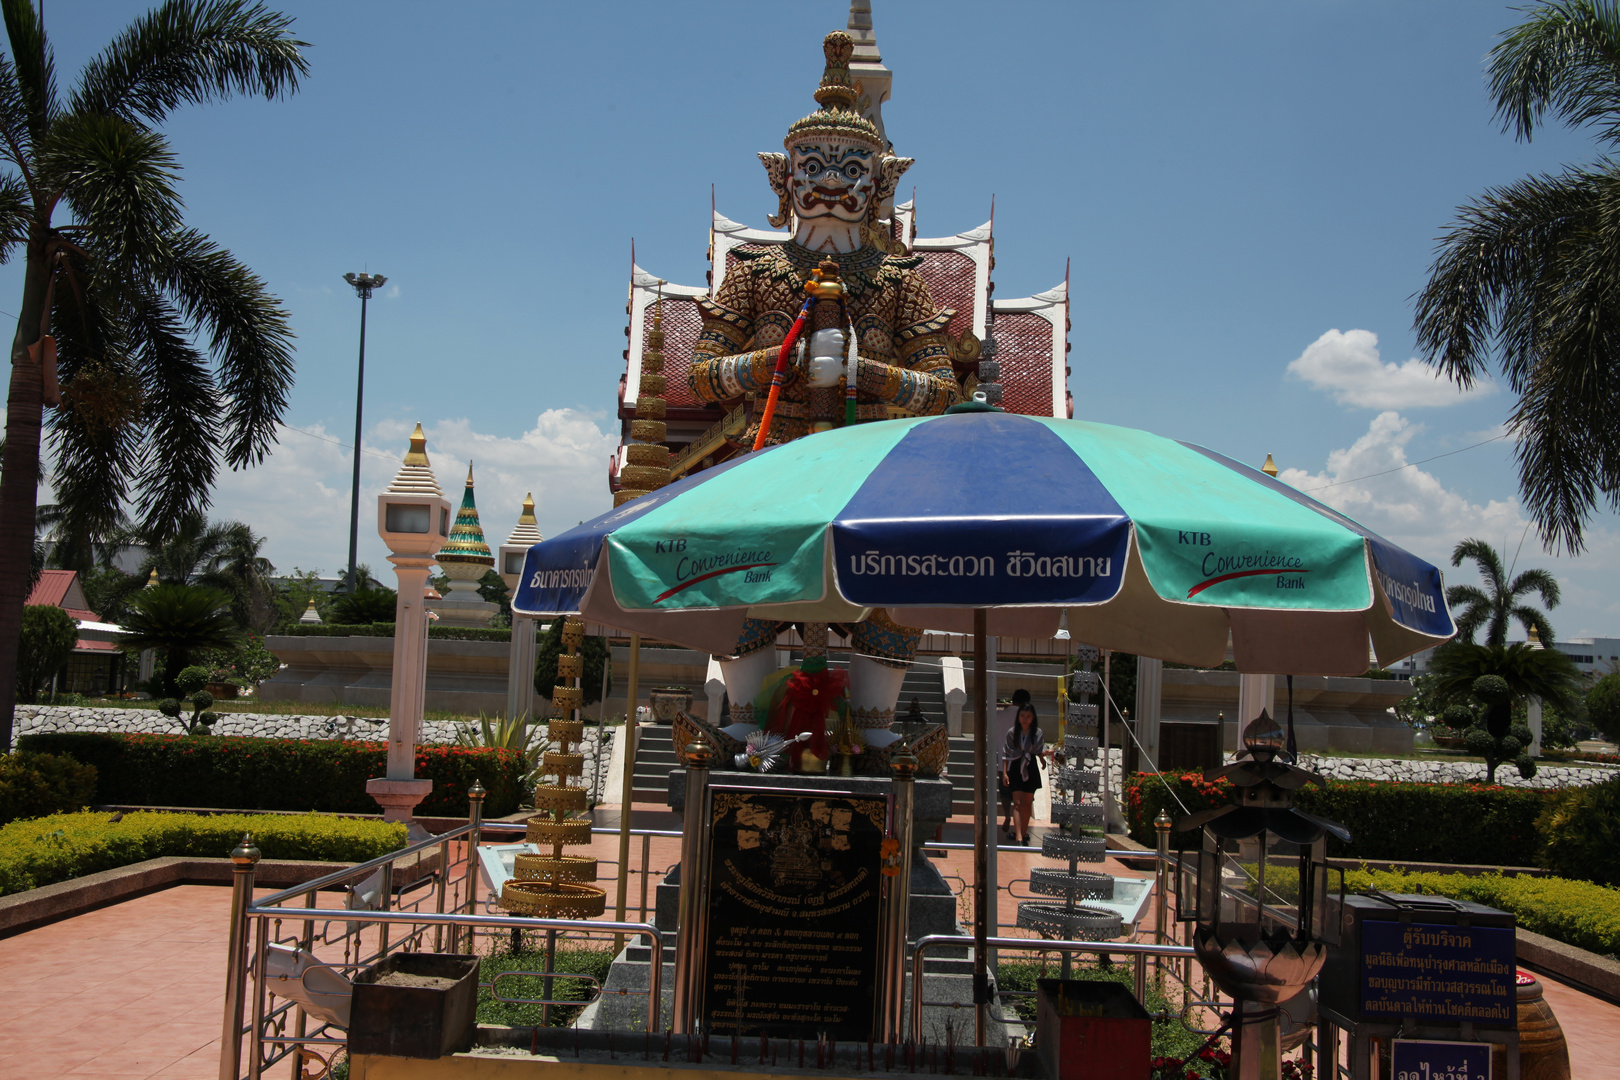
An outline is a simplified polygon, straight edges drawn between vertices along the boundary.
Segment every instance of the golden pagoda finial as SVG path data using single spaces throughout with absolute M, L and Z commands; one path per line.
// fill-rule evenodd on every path
M 1528 628 L 1528 639 L 1530 644 L 1535 645 L 1540 643 L 1539 629 L 1533 624 Z
M 1273 459 L 1272 455 L 1268 452 L 1261 471 L 1274 478 L 1278 476 L 1279 470 Z
M 426 453 L 426 437 L 420 422 L 418 422 L 409 440 L 409 449 L 403 460 L 404 465 L 428 466 L 430 463 Z
M 145 587 L 148 588 L 154 587 L 160 584 L 155 566 L 150 572 L 148 580 Z
M 470 488 L 474 487 L 473 470 L 473 461 L 469 459 L 469 465 L 467 477 L 465 484 L 466 487 Z
M 520 525 L 529 524 L 537 524 L 537 520 L 535 516 L 535 505 L 531 491 L 526 496 L 522 506 L 522 511 L 518 522 Z

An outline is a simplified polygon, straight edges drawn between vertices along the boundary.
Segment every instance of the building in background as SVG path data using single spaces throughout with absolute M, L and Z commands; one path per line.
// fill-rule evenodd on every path
M 41 572 L 40 579 L 26 600 L 26 604 L 55 606 L 65 610 L 78 626 L 79 638 L 67 663 L 57 676 L 53 688 L 56 693 L 75 693 L 87 696 L 100 696 L 121 691 L 124 686 L 124 654 L 116 642 L 122 630 L 117 626 L 102 622 L 97 614 L 90 610 L 76 571 L 47 569 Z

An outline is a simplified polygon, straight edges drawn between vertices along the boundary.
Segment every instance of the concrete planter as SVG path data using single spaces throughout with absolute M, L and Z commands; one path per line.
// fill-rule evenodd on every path
M 348 1042 L 350 1053 L 426 1059 L 434 1059 L 469 1048 L 474 1034 L 479 960 L 475 956 L 429 953 L 395 953 L 355 977 Z

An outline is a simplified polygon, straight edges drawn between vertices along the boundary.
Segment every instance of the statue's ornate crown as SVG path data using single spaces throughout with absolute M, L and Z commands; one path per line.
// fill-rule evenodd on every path
M 791 124 L 784 142 L 784 147 L 810 136 L 818 136 L 857 140 L 869 144 L 880 153 L 886 150 L 886 142 L 874 125 L 856 110 L 860 89 L 848 69 L 854 46 L 852 38 L 845 31 L 834 31 L 826 36 L 823 43 L 826 65 L 820 84 L 814 96 L 820 106 L 818 110 Z

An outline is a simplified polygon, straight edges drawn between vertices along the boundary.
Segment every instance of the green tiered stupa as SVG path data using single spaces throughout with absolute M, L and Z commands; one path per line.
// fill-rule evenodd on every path
M 463 499 L 446 543 L 435 557 L 450 583 L 444 599 L 430 604 L 442 624 L 484 627 L 498 607 L 482 599 L 478 592 L 478 582 L 494 565 L 494 557 L 482 531 L 476 506 L 472 463 L 470 461 Z

